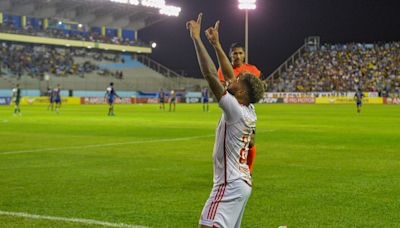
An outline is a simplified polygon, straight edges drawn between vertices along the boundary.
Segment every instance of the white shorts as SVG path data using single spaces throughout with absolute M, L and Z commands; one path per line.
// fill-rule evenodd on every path
M 230 183 L 218 185 L 214 185 L 210 195 L 203 209 L 200 219 L 199 224 L 211 227 L 224 228 L 238 228 L 240 227 L 244 211 L 246 204 L 250 196 L 252 188 L 246 183 L 243 180 L 239 179 Z

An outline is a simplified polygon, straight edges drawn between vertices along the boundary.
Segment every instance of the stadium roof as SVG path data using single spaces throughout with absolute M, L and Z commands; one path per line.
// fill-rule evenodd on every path
M 159 14 L 160 8 L 154 7 L 146 7 L 144 2 L 164 2 L 164 0 L 137 0 L 131 1 L 93 0 L 0 0 L 0 11 L 14 15 L 35 17 L 40 18 L 55 18 L 67 22 L 77 23 L 87 25 L 91 27 L 99 27 L 105 25 L 109 27 L 138 30 L 142 29 L 167 18 L 167 16 Z M 136 5 L 132 2 L 139 3 Z

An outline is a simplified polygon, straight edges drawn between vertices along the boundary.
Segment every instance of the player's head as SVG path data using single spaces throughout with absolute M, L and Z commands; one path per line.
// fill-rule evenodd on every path
M 255 76 L 249 73 L 240 73 L 236 79 L 237 80 L 233 82 L 228 86 L 227 90 L 236 97 L 240 104 L 241 103 L 247 105 L 251 103 L 256 103 L 263 97 L 264 93 L 264 87 L 260 79 L 259 79 Z
M 229 54 L 230 56 L 231 64 L 234 66 L 238 66 L 242 65 L 245 61 L 245 48 L 239 43 L 233 43 L 230 48 Z
M 113 86 L 115 84 L 112 82 L 110 82 L 110 86 Z
M 57 87 L 60 88 L 60 84 L 57 84 Z
M 16 87 L 19 88 L 19 84 L 16 84 Z

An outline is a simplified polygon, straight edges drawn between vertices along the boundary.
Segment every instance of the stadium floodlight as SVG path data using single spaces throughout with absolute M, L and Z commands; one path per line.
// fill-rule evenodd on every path
M 152 48 L 156 48 L 157 47 L 157 43 L 156 42 L 152 42 L 151 45 Z
M 239 9 L 248 10 L 252 10 L 256 9 L 256 0 L 239 0 Z
M 181 8 L 179 7 L 168 5 L 166 5 L 162 7 L 159 11 L 159 13 L 165 15 L 169 16 L 173 16 L 178 17 L 181 11 Z
M 109 0 L 112 2 L 127 4 L 135 5 L 139 5 L 139 0 Z
M 165 0 L 142 0 L 141 3 L 144 6 L 148 7 L 159 8 L 159 9 L 165 6 Z
M 256 9 L 256 0 L 238 0 L 239 3 L 238 8 L 241 10 L 245 10 L 245 62 L 248 63 L 248 52 L 249 54 L 248 45 L 248 11 Z

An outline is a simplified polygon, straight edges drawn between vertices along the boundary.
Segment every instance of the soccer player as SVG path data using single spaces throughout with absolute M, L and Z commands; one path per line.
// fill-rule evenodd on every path
M 199 227 L 240 227 L 245 206 L 250 196 L 252 188 L 252 177 L 248 166 L 246 162 L 249 145 L 254 139 L 254 130 L 256 126 L 256 115 L 253 104 L 259 101 L 262 97 L 264 92 L 262 82 L 252 74 L 247 73 L 243 73 L 235 77 L 232 67 L 220 44 L 218 31 L 219 25 L 219 20 L 213 27 L 206 30 L 206 36 L 216 52 L 218 60 L 222 70 L 225 81 L 231 81 L 226 89 L 221 83 L 219 79 L 217 70 L 200 37 L 202 14 L 199 14 L 197 21 L 191 20 L 186 25 L 195 46 L 198 62 L 203 75 L 207 81 L 211 90 L 215 96 L 223 113 L 217 127 L 213 156 L 214 184 L 210 195 L 203 209 L 199 223 Z
M 61 106 L 61 96 L 60 92 L 61 94 L 60 84 L 57 84 L 57 87 L 53 89 L 53 95 L 52 93 L 53 101 L 54 105 L 55 103 L 55 110 L 58 115 L 59 111 L 59 110 Z
M 354 98 L 356 102 L 357 110 L 358 113 L 362 112 L 361 111 L 362 104 L 362 100 L 364 96 L 364 94 L 362 92 L 361 88 L 358 88 L 358 91 L 355 93 Z
M 209 103 L 208 105 L 209 99 L 209 94 L 208 89 L 206 86 L 204 89 L 203 87 L 202 94 L 202 98 L 203 108 L 203 112 L 208 112 L 209 110 Z
M 165 101 L 165 94 L 163 88 L 161 88 L 159 93 L 159 97 L 160 109 L 164 110 L 163 111 L 165 110 L 165 106 L 164 101 L 165 103 L 164 99 Z
M 171 105 L 173 105 L 173 110 L 175 113 L 176 103 L 176 92 L 173 90 L 172 89 L 170 93 L 169 104 L 169 112 L 171 112 Z
M 250 73 L 259 78 L 261 77 L 261 73 L 256 66 L 250 64 L 246 64 L 245 61 L 245 48 L 239 43 L 233 43 L 230 48 L 229 52 L 231 64 L 233 68 L 234 74 L 237 78 L 241 73 Z M 250 170 L 251 174 L 253 170 L 253 166 L 256 154 L 256 145 L 252 145 L 248 153 L 248 160 L 247 160 Z M 220 80 L 225 86 L 231 82 L 226 82 L 223 76 L 221 68 L 219 68 L 218 71 L 219 78 Z
M 261 73 L 256 66 L 250 64 L 246 64 L 245 61 L 245 48 L 239 43 L 233 43 L 230 48 L 229 52 L 230 58 L 234 73 L 236 77 L 242 72 L 246 72 L 250 73 L 254 75 L 258 78 L 260 78 L 261 74 Z M 224 79 L 221 68 L 219 68 L 218 71 L 219 78 L 221 82 L 225 85 L 226 85 L 225 79 Z
M 47 94 L 49 98 L 49 101 L 48 110 L 50 110 L 50 107 L 52 112 L 54 108 L 53 97 L 53 90 L 49 87 L 48 86 Z
M 106 90 L 105 97 L 104 97 L 106 100 L 109 106 L 108 116 L 115 116 L 114 111 L 114 106 L 115 98 L 117 97 L 121 99 L 121 97 L 117 95 L 117 94 L 113 86 L 114 84 L 112 81 L 109 85 Z
M 18 114 L 21 115 L 20 105 L 21 95 L 21 90 L 19 84 L 16 84 L 16 87 L 11 91 L 13 92 L 12 97 L 13 102 L 14 100 L 15 106 L 14 111 L 14 115 Z

